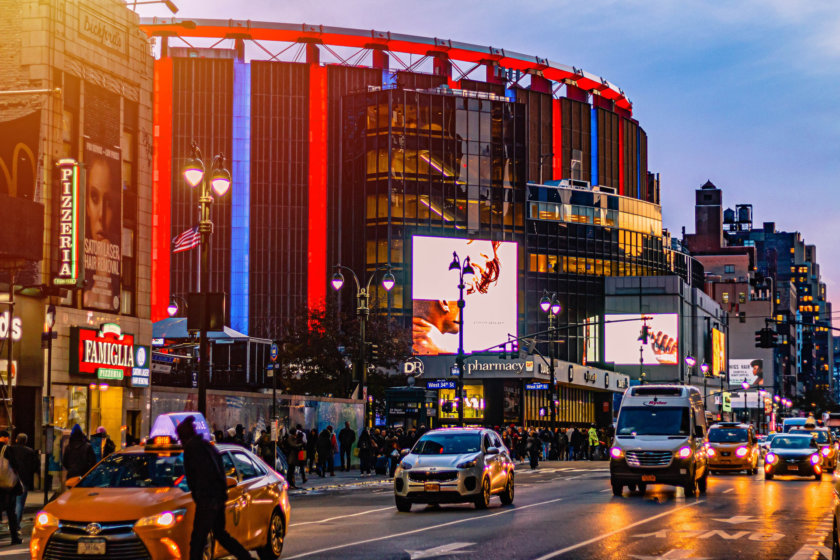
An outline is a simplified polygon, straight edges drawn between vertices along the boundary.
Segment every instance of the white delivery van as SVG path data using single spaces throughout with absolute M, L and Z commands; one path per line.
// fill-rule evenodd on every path
M 700 391 L 696 387 L 675 385 L 640 385 L 629 388 L 625 393 L 619 411 L 613 444 L 610 450 L 610 469 L 613 494 L 620 497 L 624 487 L 644 493 L 648 484 L 665 484 L 684 487 L 686 496 L 695 496 L 698 490 L 705 493 L 708 474 L 705 440 L 707 429 L 706 416 Z

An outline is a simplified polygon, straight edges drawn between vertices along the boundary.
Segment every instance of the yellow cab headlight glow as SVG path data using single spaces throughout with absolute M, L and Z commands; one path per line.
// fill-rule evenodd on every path
M 162 528 L 170 528 L 182 520 L 186 512 L 186 508 L 173 511 L 167 511 L 142 518 L 135 523 L 135 528 L 143 527 Z
M 35 529 L 41 529 L 51 527 L 58 527 L 59 521 L 56 517 L 49 513 L 45 511 L 41 511 L 36 515 L 35 520 Z
M 736 454 L 738 457 L 743 457 L 748 453 L 748 449 L 746 447 L 742 446 L 738 448 L 737 447 Z
M 714 448 L 710 447 L 707 448 L 707 453 L 709 457 L 711 457 L 715 456 L 716 452 Z
M 682 446 L 677 452 L 677 456 L 684 459 L 689 457 L 692 453 L 692 449 L 691 448 L 687 446 Z
M 828 446 L 824 447 L 823 447 L 821 451 L 822 455 L 828 457 L 831 452 L 831 448 Z

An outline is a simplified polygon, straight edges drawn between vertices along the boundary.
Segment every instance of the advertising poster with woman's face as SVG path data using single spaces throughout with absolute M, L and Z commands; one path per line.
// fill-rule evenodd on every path
M 109 148 L 88 140 L 85 145 L 84 160 L 86 168 L 85 234 L 84 246 L 85 288 L 83 294 L 83 306 L 110 312 L 119 311 L 120 305 L 121 230 L 122 226 L 121 159 L 119 149 Z
M 486 240 L 475 240 L 414 236 L 413 241 L 412 281 L 413 297 L 413 352 L 418 355 L 454 354 L 458 351 L 460 323 L 458 272 L 448 270 L 453 258 L 453 252 L 457 252 L 462 267 L 468 257 L 473 275 L 465 276 L 464 340 L 464 349 L 467 353 L 485 349 L 506 342 L 509 334 L 517 336 L 517 244 L 512 242 L 494 242 Z

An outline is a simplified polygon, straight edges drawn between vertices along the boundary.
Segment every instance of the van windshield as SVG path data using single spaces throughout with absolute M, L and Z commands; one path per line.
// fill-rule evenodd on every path
M 690 418 L 689 407 L 664 407 L 660 408 L 644 407 L 621 407 L 618 420 L 617 435 L 690 435 Z

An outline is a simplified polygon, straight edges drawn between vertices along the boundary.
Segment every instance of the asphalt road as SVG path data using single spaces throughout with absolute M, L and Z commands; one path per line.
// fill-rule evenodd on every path
M 410 513 L 396 512 L 389 482 L 309 492 L 292 496 L 293 511 L 283 558 L 332 559 L 485 559 L 508 558 L 548 560 L 553 558 L 631 560 L 677 559 L 798 560 L 830 558 L 832 486 L 830 474 L 822 481 L 783 477 L 767 482 L 762 476 L 720 475 L 711 476 L 707 493 L 696 498 L 686 498 L 681 489 L 652 485 L 645 496 L 625 492 L 622 497 L 612 497 L 607 462 L 554 465 L 531 472 L 526 465 L 518 465 L 514 506 L 502 506 L 496 497 L 487 511 L 476 511 L 472 505 L 414 506 Z M 0 548 L 0 560 L 29 558 L 24 546 Z

